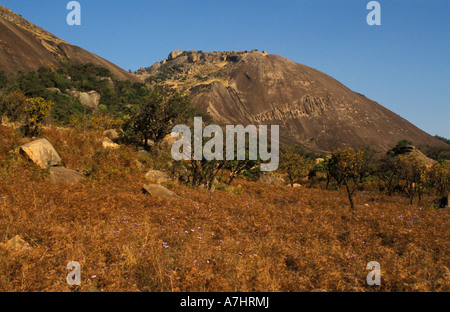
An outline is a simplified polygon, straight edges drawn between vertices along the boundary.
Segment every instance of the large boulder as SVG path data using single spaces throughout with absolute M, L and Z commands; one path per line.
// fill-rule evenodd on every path
M 62 184 L 66 183 L 71 184 L 75 184 L 81 182 L 85 177 L 84 175 L 73 170 L 62 167 L 51 167 L 50 170 L 50 180 L 54 183 Z
M 200 60 L 201 53 L 200 53 L 196 51 L 189 51 L 188 57 L 188 61 L 191 63 L 194 63 Z
M 150 196 L 163 197 L 167 197 L 171 198 L 175 197 L 179 197 L 179 196 L 175 194 L 175 193 L 160 185 L 156 184 L 145 184 L 142 189 L 143 193 L 145 194 L 149 194 Z
M 47 88 L 45 89 L 51 92 L 54 93 L 62 94 L 62 93 L 59 88 L 51 87 L 53 88 Z
M 325 161 L 325 159 L 323 158 L 317 158 L 316 157 L 315 162 L 316 165 L 321 163 Z
M 94 91 L 87 92 L 73 91 L 65 91 L 67 92 L 72 96 L 79 99 L 82 105 L 86 107 L 88 109 L 92 111 L 98 111 L 98 106 L 100 102 L 100 95 L 98 92 Z
M 181 53 L 182 55 L 184 51 L 180 50 L 176 50 L 174 51 L 173 51 L 169 54 L 168 59 L 169 61 L 174 59 L 181 55 Z
M 103 148 L 108 149 L 116 149 L 120 148 L 120 145 L 116 143 L 114 143 L 111 139 L 107 138 L 103 138 L 99 140 L 99 142 L 102 146 Z
M 171 181 L 171 180 L 170 176 L 163 172 L 156 170 L 149 170 L 145 175 L 145 179 L 151 182 L 158 184 L 167 182 Z
M 151 75 L 155 74 L 161 66 L 161 63 L 159 62 L 155 62 L 157 63 L 154 63 L 151 67 L 147 69 L 147 73 Z
M 47 139 L 39 139 L 23 145 L 19 148 L 20 152 L 24 154 L 32 161 L 42 169 L 46 169 L 53 166 L 57 166 L 61 164 L 62 160 L 54 148 Z

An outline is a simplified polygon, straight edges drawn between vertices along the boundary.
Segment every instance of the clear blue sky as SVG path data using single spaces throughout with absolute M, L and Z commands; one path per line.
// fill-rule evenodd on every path
M 432 135 L 438 134 L 450 139 L 450 0 L 379 0 L 381 7 L 381 26 L 368 26 L 366 22 L 368 0 L 231 0 L 227 1 L 209 0 L 159 0 L 81 0 L 82 26 L 68 26 L 66 22 L 68 0 L 0 0 L 0 4 L 11 9 L 25 18 L 65 40 L 97 54 L 126 69 L 136 70 L 166 58 L 171 50 L 192 50 L 215 51 L 259 49 L 286 57 L 292 60 L 315 68 L 335 78 L 351 89 L 361 93 L 383 105 Z

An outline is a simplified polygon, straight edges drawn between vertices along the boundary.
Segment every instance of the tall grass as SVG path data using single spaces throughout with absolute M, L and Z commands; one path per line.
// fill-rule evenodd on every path
M 67 167 L 90 175 L 86 181 L 74 186 L 51 184 L 46 175 L 20 156 L 9 151 L 24 143 L 22 138 L 12 130 L 0 126 L 0 244 L 19 234 L 31 247 L 21 251 L 0 247 L 0 291 L 311 291 L 315 290 L 338 291 L 450 291 L 449 212 L 428 209 L 430 202 L 426 198 L 417 206 L 410 206 L 405 198 L 384 196 L 371 192 L 363 192 L 355 197 L 356 210 L 350 211 L 345 192 L 268 185 L 238 180 L 239 193 L 224 187 L 212 193 L 172 183 L 168 187 L 182 197 L 175 199 L 157 198 L 142 194 L 143 174 L 136 162 L 139 158 L 134 148 L 123 146 L 118 150 L 104 150 L 96 143 L 101 133 L 47 129 L 44 134 L 55 147 Z M 378 287 L 366 286 L 366 264 L 377 260 L 381 265 L 382 284 Z M 81 286 L 70 286 L 66 283 L 67 263 L 77 260 L 81 266 Z

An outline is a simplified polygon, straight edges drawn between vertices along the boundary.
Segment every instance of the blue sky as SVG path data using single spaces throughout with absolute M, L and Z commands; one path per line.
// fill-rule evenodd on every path
M 173 50 L 192 50 L 217 51 L 258 49 L 282 56 L 317 69 L 335 78 L 351 89 L 367 96 L 408 120 L 426 132 L 450 138 L 450 0 L 379 0 L 381 7 L 381 26 L 369 26 L 366 22 L 368 0 L 231 0 L 227 1 L 209 0 L 128 0 L 79 0 L 81 7 L 81 26 L 69 26 L 66 22 L 68 0 L 2 0 L 0 4 L 9 8 L 32 22 L 65 40 L 97 54 L 126 69 L 136 70 L 150 65 L 165 58 Z

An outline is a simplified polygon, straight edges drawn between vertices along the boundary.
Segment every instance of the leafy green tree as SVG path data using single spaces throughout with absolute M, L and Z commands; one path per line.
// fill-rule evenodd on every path
M 32 72 L 28 73 L 18 77 L 17 80 L 18 87 L 25 96 L 30 97 L 37 97 L 41 96 L 45 89 L 44 85 L 41 82 L 39 75 L 35 72 Z
M 318 180 L 318 173 L 321 173 L 325 175 L 327 181 L 326 185 L 326 189 L 328 189 L 331 176 L 330 176 L 328 163 L 329 165 L 329 158 L 325 158 L 324 160 L 320 162 L 315 164 L 310 170 L 308 174 L 308 178 L 310 182 L 310 186 L 309 186 L 311 189 Z
M 396 158 L 387 154 L 380 160 L 377 175 L 382 182 L 389 196 L 393 195 L 394 191 L 399 184 L 402 178 L 401 172 L 401 168 L 399 168 L 399 162 L 396 161 Z
M 27 99 L 23 93 L 17 90 L 13 90 L 5 96 L 0 99 L 0 114 L 9 117 L 13 121 L 23 121 L 20 119 L 24 118 L 24 108 L 27 102 L 26 101 Z
M 126 133 L 132 137 L 134 142 L 144 146 L 147 150 L 151 140 L 157 146 L 171 131 L 175 125 L 184 123 L 194 115 L 195 109 L 190 105 L 190 100 L 179 92 L 173 89 L 168 89 L 157 86 L 152 88 L 150 93 L 142 104 L 137 106 L 129 118 L 125 121 L 124 128 Z

